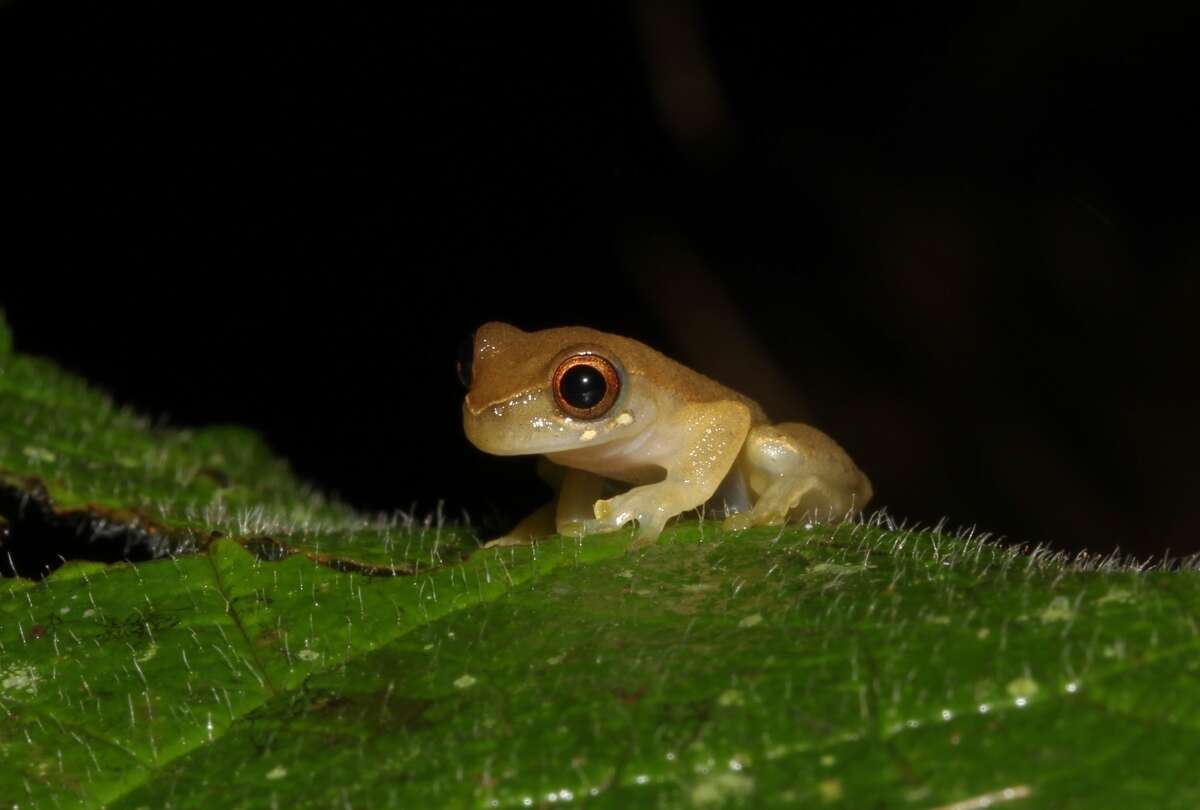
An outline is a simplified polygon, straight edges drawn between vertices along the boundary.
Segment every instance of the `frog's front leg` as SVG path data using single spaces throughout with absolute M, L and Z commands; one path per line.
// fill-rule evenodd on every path
M 565 536 L 580 537 L 588 534 L 593 522 L 594 507 L 603 493 L 606 483 L 604 478 L 584 470 L 570 468 L 565 471 L 558 489 L 558 495 L 555 513 L 555 523 L 558 533 Z
M 568 470 L 552 463 L 543 457 L 539 459 L 536 467 L 538 476 L 556 491 L 556 497 L 523 519 L 505 534 L 484 544 L 484 548 L 526 545 L 554 534 L 561 511 L 558 506 L 562 501 L 561 495 L 564 489 L 568 487 L 568 479 L 575 470 Z M 590 502 L 587 510 L 590 514 Z
M 790 516 L 810 511 L 837 521 L 864 509 L 872 494 L 870 482 L 838 444 L 815 428 L 798 423 L 785 423 L 776 426 L 762 425 L 755 428 L 745 442 L 738 464 L 751 492 L 756 498 L 753 508 L 727 518 L 723 525 L 726 530 L 735 531 L 759 525 L 783 524 Z
M 649 441 L 656 445 L 657 462 L 667 471 L 663 481 L 637 487 L 607 500 L 597 500 L 593 508 L 595 520 L 588 522 L 587 530 L 599 532 L 615 531 L 630 521 L 637 521 L 638 529 L 634 546 L 643 546 L 655 541 L 670 518 L 701 505 L 711 497 L 734 464 L 748 432 L 751 419 L 749 409 L 739 402 L 722 401 L 712 403 L 685 405 L 654 428 L 655 434 Z
M 556 497 L 522 520 L 504 535 L 486 543 L 484 548 L 520 545 L 526 545 L 557 533 L 567 536 L 578 537 L 600 529 L 593 528 L 593 505 L 600 498 L 607 483 L 603 477 L 582 470 L 562 467 L 542 458 L 537 465 L 538 475 L 556 490 Z

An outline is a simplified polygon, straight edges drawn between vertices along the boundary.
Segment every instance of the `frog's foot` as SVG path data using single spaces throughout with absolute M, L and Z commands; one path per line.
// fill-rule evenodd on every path
M 727 531 L 739 531 L 755 526 L 784 524 L 803 502 L 809 507 L 838 516 L 846 511 L 843 503 L 845 499 L 840 492 L 829 487 L 817 476 L 783 476 L 772 482 L 758 499 L 751 510 L 732 515 L 723 522 L 722 528 Z
M 659 523 L 647 517 L 626 519 L 623 523 L 619 521 L 606 515 L 603 519 L 576 520 L 569 523 L 560 523 L 558 527 L 559 534 L 570 537 L 580 538 L 592 535 L 613 533 L 622 529 L 626 523 L 638 520 L 638 529 L 631 547 L 641 547 L 653 543 L 661 532 L 665 521 Z
M 661 483 L 634 488 L 627 492 L 609 499 L 596 501 L 593 507 L 595 520 L 586 522 L 589 532 L 605 533 L 616 531 L 632 521 L 637 521 L 638 529 L 631 547 L 643 547 L 651 544 L 659 537 L 668 519 L 684 509 L 670 506 L 670 498 L 664 496 Z

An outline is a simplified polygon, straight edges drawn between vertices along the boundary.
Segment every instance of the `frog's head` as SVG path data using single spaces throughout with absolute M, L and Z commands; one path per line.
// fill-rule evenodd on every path
M 527 333 L 504 323 L 492 322 L 481 326 L 459 349 L 458 371 L 467 392 L 463 406 L 464 430 L 469 440 L 483 451 L 499 455 L 543 454 L 603 445 L 638 432 L 653 419 L 654 403 L 649 391 L 642 391 L 618 353 L 626 340 L 591 329 L 570 326 Z

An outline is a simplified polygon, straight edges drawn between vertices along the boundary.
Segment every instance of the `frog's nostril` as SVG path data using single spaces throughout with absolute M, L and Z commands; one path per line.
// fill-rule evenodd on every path
M 459 344 L 456 368 L 459 380 L 465 388 L 470 389 L 473 377 L 474 342 L 474 332 L 464 338 Z

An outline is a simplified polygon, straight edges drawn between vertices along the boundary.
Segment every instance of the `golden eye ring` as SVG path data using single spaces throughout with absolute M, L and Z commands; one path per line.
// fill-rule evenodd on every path
M 612 408 L 620 393 L 621 381 L 617 368 L 613 363 L 599 354 L 582 352 L 563 359 L 553 374 L 552 389 L 556 405 L 567 416 L 578 419 L 595 419 L 603 416 Z

